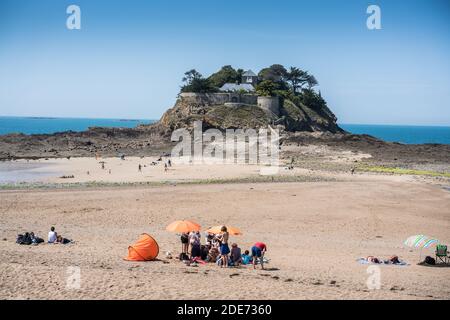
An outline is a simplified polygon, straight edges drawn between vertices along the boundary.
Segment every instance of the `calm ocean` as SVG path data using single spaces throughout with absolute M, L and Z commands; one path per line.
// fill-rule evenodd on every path
M 136 120 L 104 119 L 66 118 L 46 118 L 24 117 L 0 117 L 0 134 L 16 133 L 33 134 L 39 134 L 60 132 L 69 130 L 76 131 L 83 131 L 93 126 L 106 127 L 135 127 L 139 124 L 146 124 L 154 122 L 154 120 L 144 120 L 140 119 Z M 392 125 L 371 125 L 339 124 L 343 129 L 352 133 L 359 134 L 368 134 L 386 141 L 412 144 L 433 143 L 450 144 L 450 127 L 436 126 L 414 126 Z
M 130 128 L 135 127 L 140 124 L 146 124 L 155 122 L 151 120 L 109 119 L 71 118 L 59 118 L 37 117 L 4 117 L 0 116 L 0 135 L 11 133 L 38 134 L 48 134 L 58 132 L 69 131 L 69 130 L 78 132 L 87 130 L 90 127 L 126 127 Z
M 383 140 L 391 142 L 398 142 L 408 144 L 420 144 L 429 143 L 450 144 L 450 127 L 444 126 L 416 126 L 394 125 L 367 125 L 345 124 L 339 124 L 342 129 L 355 134 L 368 134 Z

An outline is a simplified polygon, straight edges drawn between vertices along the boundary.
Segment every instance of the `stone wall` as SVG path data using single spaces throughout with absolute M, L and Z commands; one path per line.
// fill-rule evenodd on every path
M 280 114 L 280 101 L 279 97 L 272 97 L 258 96 L 257 99 L 257 104 L 260 108 L 264 110 L 270 114 L 275 114 L 273 115 L 279 116 Z
M 180 97 L 184 102 L 188 103 L 192 103 L 206 105 L 222 105 L 226 103 L 237 103 L 246 104 L 257 105 L 257 96 L 252 94 L 226 93 L 192 93 L 189 92 L 185 93 L 180 93 Z

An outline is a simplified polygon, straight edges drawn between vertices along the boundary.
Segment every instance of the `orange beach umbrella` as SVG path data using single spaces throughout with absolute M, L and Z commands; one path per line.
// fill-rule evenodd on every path
M 182 233 L 183 232 L 200 231 L 201 227 L 199 224 L 192 221 L 186 220 L 179 220 L 173 222 L 166 227 L 166 230 L 172 232 L 178 232 Z
M 227 230 L 230 235 L 242 235 L 242 233 L 238 228 L 226 226 Z M 206 232 L 216 234 L 220 234 L 221 232 L 222 225 L 218 226 L 216 226 L 209 228 L 211 229 L 206 230 Z

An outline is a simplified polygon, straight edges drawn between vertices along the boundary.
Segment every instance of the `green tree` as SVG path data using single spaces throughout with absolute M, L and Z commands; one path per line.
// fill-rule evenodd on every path
M 201 74 L 194 69 L 191 69 L 185 73 L 182 81 L 186 83 L 181 88 L 181 92 L 190 92 L 201 93 L 216 92 L 218 89 L 214 87 L 209 80 L 204 78 Z
M 318 84 L 318 83 L 314 76 L 310 74 L 306 71 L 304 71 L 296 67 L 290 67 L 289 71 L 288 71 L 286 76 L 286 80 L 289 84 L 294 95 L 298 93 L 300 89 L 304 89 L 302 88 L 306 87 L 309 89 L 311 89 Z
M 267 80 L 280 83 L 280 82 L 284 81 L 285 76 L 287 75 L 287 71 L 284 66 L 283 66 L 279 64 L 274 64 L 267 68 L 262 69 L 258 74 L 258 76 L 262 81 Z
M 278 89 L 278 84 L 273 81 L 269 80 L 265 80 L 261 82 L 256 86 L 256 93 L 260 96 L 275 96 Z
M 241 81 L 242 74 L 239 74 L 232 66 L 228 65 L 222 67 L 219 71 L 211 75 L 208 79 L 211 83 L 214 86 L 219 88 L 221 87 L 226 83 L 236 83 L 236 82 L 240 83 Z M 241 70 L 243 69 L 238 69 Z
M 183 82 L 186 82 L 186 85 L 191 85 L 193 81 L 200 79 L 204 76 L 194 69 L 192 69 L 184 73 L 184 77 L 182 79 Z

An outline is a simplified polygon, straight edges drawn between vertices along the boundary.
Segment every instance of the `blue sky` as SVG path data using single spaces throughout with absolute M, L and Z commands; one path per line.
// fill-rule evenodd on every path
M 450 125 L 450 0 L 339 1 L 335 0 L 302 1 L 294 0 L 267 1 L 153 0 L 104 1 L 98 0 L 0 0 L 0 115 L 74 117 L 129 118 L 158 119 L 166 109 L 174 105 L 184 71 L 195 68 L 206 76 L 227 64 L 257 72 L 262 68 L 275 63 L 303 68 L 313 73 L 321 84 L 318 88 L 341 123 Z M 366 10 L 369 4 L 379 5 L 382 13 L 382 30 L 367 30 L 366 25 Z M 66 9 L 71 3 L 81 7 L 81 30 L 67 30 L 66 25 Z

